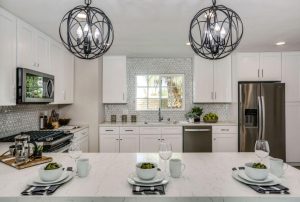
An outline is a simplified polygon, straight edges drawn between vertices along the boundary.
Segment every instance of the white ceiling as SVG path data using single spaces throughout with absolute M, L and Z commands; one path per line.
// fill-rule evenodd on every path
M 174 57 L 183 56 L 191 56 L 193 53 L 190 47 L 185 45 L 188 40 L 188 33 L 189 23 L 198 10 L 211 4 L 211 0 L 94 0 L 92 5 L 101 8 L 109 17 L 113 24 L 115 32 L 115 40 L 108 54 L 125 54 L 129 56 L 147 57 L 168 56 Z M 300 50 L 300 0 L 217 0 L 217 4 L 223 4 L 235 10 L 241 17 L 244 24 L 244 36 L 240 45 L 237 51 L 269 51 Z M 0 0 L 0 5 L 26 21 L 59 41 L 58 33 L 58 29 L 61 19 L 66 12 L 79 4 L 83 4 L 84 0 Z M 286 45 L 282 47 L 275 46 L 276 41 L 287 41 Z

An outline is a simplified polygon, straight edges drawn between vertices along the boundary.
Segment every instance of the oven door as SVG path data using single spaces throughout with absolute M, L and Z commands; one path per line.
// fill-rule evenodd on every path
M 28 69 L 22 68 L 17 68 L 17 102 L 18 104 L 23 103 L 49 103 L 54 101 L 54 76 L 52 75 L 47 74 Z

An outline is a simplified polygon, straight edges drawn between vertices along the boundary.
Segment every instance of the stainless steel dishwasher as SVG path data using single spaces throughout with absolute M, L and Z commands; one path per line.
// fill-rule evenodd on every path
M 183 128 L 183 134 L 184 132 L 183 139 L 183 152 L 212 152 L 212 127 L 210 126 L 186 126 L 184 127 Z

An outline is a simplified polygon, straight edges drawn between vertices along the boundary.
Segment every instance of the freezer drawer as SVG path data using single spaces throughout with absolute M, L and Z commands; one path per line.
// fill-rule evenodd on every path
M 212 127 L 210 126 L 187 126 L 182 130 L 184 131 L 183 140 L 183 152 L 212 152 Z

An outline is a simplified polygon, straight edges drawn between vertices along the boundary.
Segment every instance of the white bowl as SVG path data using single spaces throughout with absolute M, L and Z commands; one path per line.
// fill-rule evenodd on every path
M 45 166 L 41 166 L 39 170 L 39 176 L 41 180 L 48 182 L 56 180 L 60 177 L 61 177 L 61 176 L 63 172 L 63 168 L 61 164 L 60 167 L 56 169 L 50 170 L 45 170 L 46 164 Z
M 264 169 L 254 168 L 252 167 L 253 163 L 246 163 L 245 166 L 245 174 L 249 177 L 255 180 L 263 180 L 267 178 L 269 173 L 269 170 L 268 169 Z
M 154 164 L 154 168 L 150 169 L 142 169 L 141 166 L 143 163 L 146 163 L 146 162 L 140 162 L 142 163 L 137 163 L 136 166 L 136 173 L 138 177 L 144 180 L 150 180 L 154 178 L 157 174 L 157 165 L 156 163 L 148 162 L 147 163 L 149 163 Z

